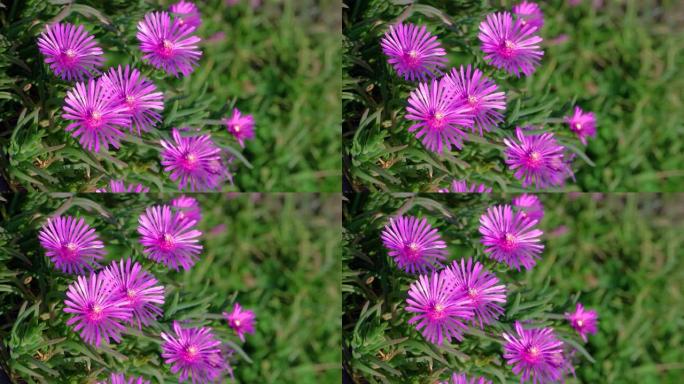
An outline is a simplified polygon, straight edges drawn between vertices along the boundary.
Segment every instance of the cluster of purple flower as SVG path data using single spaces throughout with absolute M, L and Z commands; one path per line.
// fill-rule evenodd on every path
M 381 41 L 382 50 L 399 76 L 411 81 L 421 80 L 416 89 L 411 92 L 408 101 L 406 119 L 414 122 L 409 128 L 428 150 L 441 154 L 454 148 L 461 149 L 469 133 L 482 136 L 503 121 L 503 112 L 506 108 L 506 94 L 479 69 L 462 65 L 444 74 L 441 69 L 447 65 L 446 52 L 435 36 L 429 33 L 425 27 L 408 24 L 391 25 Z M 537 34 L 544 23 L 544 16 L 538 4 L 528 1 L 524 1 L 512 8 L 513 13 L 503 12 L 489 14 L 479 27 L 479 38 L 485 61 L 494 67 L 516 76 L 530 76 L 539 65 L 543 54 L 540 44 L 543 39 Z M 538 189 L 563 185 L 566 179 L 573 176 L 570 164 L 573 158 L 565 147 L 559 144 L 552 132 L 536 133 L 527 127 L 516 129 L 515 139 L 504 139 L 506 163 L 525 187 L 533 185 Z M 595 114 L 583 112 L 580 107 L 576 107 L 574 115 L 564 118 L 570 129 L 586 146 L 586 137 L 596 135 Z M 453 185 L 453 192 L 468 192 L 465 184 Z M 491 189 L 482 185 L 479 191 L 487 191 Z
M 58 216 L 47 220 L 39 233 L 39 241 L 51 262 L 64 273 L 79 274 L 74 282 L 69 285 L 66 295 L 64 312 L 72 315 L 66 324 L 72 326 L 85 342 L 99 347 L 102 343 L 121 342 L 121 334 L 130 326 L 136 326 L 140 330 L 152 324 L 163 315 L 163 309 L 165 289 L 154 276 L 131 258 L 114 261 L 98 272 L 99 262 L 105 254 L 104 245 L 95 232 L 84 220 L 68 216 Z M 192 197 L 180 196 L 172 201 L 170 206 L 165 205 L 148 208 L 140 217 L 138 231 L 141 236 L 140 242 L 144 248 L 143 252 L 147 257 L 172 269 L 189 269 L 197 260 L 202 247 L 199 243 L 200 231 L 194 228 L 202 216 L 198 201 Z M 161 332 L 162 344 L 162 356 L 174 374 L 179 374 L 180 380 L 190 380 L 194 383 L 212 382 L 226 373 L 232 372 L 226 356 L 231 350 L 217 339 L 210 327 L 186 328 L 174 320 L 172 333 Z M 236 301 L 232 311 L 222 313 L 228 325 L 244 343 L 245 333 L 254 334 L 255 313 L 244 309 Z M 109 384 L 137 384 L 150 383 L 140 378 L 126 379 L 122 374 L 112 374 Z
M 493 324 L 505 312 L 502 305 L 506 303 L 506 287 L 495 274 L 471 258 L 454 261 L 444 268 L 442 263 L 447 257 L 447 245 L 435 228 L 428 224 L 427 220 L 409 216 L 390 218 L 381 235 L 382 242 L 399 268 L 408 273 L 421 275 L 409 286 L 406 311 L 416 314 L 408 321 L 430 342 L 439 345 L 454 339 L 460 342 L 470 326 L 482 329 Z M 480 218 L 481 241 L 489 258 L 519 271 L 521 266 L 528 270 L 534 266 L 544 247 L 540 242 L 542 231 L 535 227 L 544 215 L 543 205 L 537 196 L 525 194 L 515 198 L 511 205 L 497 205 L 489 208 Z M 504 356 L 514 373 L 521 376 L 521 382 L 546 383 L 560 380 L 566 373 L 572 370 L 570 347 L 561 341 L 551 327 L 525 328 L 518 320 L 514 324 L 515 332 L 503 332 Z M 565 317 L 586 343 L 586 335 L 596 333 L 598 316 L 594 310 L 585 310 L 581 303 L 577 303 L 576 310 Z M 473 378 L 469 381 L 464 374 L 453 374 L 451 384 L 486 384 L 492 382 L 482 378 Z
M 86 150 L 98 152 L 102 149 L 119 148 L 126 133 L 140 135 L 153 129 L 162 119 L 161 113 L 164 108 L 163 93 L 158 90 L 155 84 L 137 69 L 130 66 L 111 68 L 100 76 L 99 68 L 104 62 L 103 51 L 82 25 L 77 26 L 67 23 L 47 24 L 45 30 L 38 39 L 39 50 L 45 57 L 45 61 L 56 75 L 67 81 L 79 80 L 67 93 L 62 118 L 72 121 L 66 128 Z M 187 76 L 194 71 L 202 54 L 198 45 L 201 39 L 193 34 L 202 22 L 197 5 L 188 1 L 182 0 L 169 7 L 169 12 L 149 12 L 137 25 L 137 35 L 144 61 L 170 75 L 177 76 Z M 228 167 L 232 157 L 213 142 L 209 134 L 191 134 L 186 138 L 175 128 L 172 132 L 174 142 L 162 140 L 162 163 L 165 172 L 171 172 L 171 181 L 179 180 L 179 190 L 188 186 L 191 191 L 217 190 L 225 181 L 233 181 Z M 226 129 L 243 148 L 245 140 L 254 139 L 254 120 L 252 115 L 243 115 L 235 108 L 231 117 L 223 120 Z M 120 192 L 129 191 L 122 182 L 113 179 L 110 191 L 102 187 L 99 192 Z M 136 192 L 147 190 L 144 186 L 133 188 Z

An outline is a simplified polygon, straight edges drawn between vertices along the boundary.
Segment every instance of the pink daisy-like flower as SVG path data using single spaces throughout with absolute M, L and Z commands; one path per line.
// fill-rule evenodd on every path
M 467 67 L 461 66 L 458 71 L 454 68 L 444 77 L 452 98 L 452 103 L 459 105 L 466 105 L 471 108 L 471 112 L 474 116 L 474 124 L 471 129 L 473 133 L 478 130 L 481 137 L 484 131 L 489 131 L 503 120 L 503 114 L 499 110 L 503 111 L 506 107 L 505 92 L 497 92 L 498 86 L 479 70 L 468 65 Z
M 88 34 L 82 25 L 77 26 L 67 23 L 57 23 L 55 24 L 48 24 L 38 39 L 39 50 L 45 57 L 45 61 L 50 67 L 54 74 L 65 80 L 83 80 L 85 76 L 90 76 L 93 72 L 97 72 L 97 68 L 104 63 L 103 51 L 97 44 L 93 36 Z
M 157 279 L 151 274 L 143 269 L 141 265 L 137 262 L 133 263 L 131 259 L 127 259 L 124 265 L 124 260 L 120 260 L 119 263 L 113 262 L 101 272 L 107 277 L 108 281 L 112 288 L 112 294 L 118 294 L 133 310 L 133 316 L 130 321 L 132 325 L 137 322 L 139 329 L 152 323 L 158 317 L 162 315 L 163 311 L 160 306 L 164 304 L 164 287 L 158 284 Z
M 235 137 L 241 147 L 244 147 L 244 141 L 254 139 L 255 134 L 254 129 L 254 117 L 251 115 L 242 115 L 240 111 L 234 107 L 232 116 L 228 119 L 224 119 L 222 120 L 226 127 L 228 132 L 234 137 Z
M 542 204 L 540 200 L 536 195 L 530 194 L 522 194 L 522 195 L 515 197 L 512 201 L 513 206 L 517 208 L 518 214 L 526 216 L 532 220 L 540 221 L 544 215 L 544 209 Z
M 125 374 L 119 373 L 112 373 L 108 381 L 101 381 L 97 384 L 150 384 L 150 380 L 146 380 L 142 377 L 130 377 L 126 378 Z
M 485 53 L 484 59 L 496 68 L 503 69 L 510 73 L 519 77 L 521 72 L 527 76 L 532 75 L 544 54 L 539 45 L 543 38 L 535 35 L 537 28 L 518 19 L 514 22 L 511 14 L 507 12 L 488 14 L 486 20 L 481 23 L 479 28 L 480 32 L 478 36 L 482 44 L 481 50 Z
M 196 221 L 198 224 L 201 220 L 201 208 L 198 201 L 194 197 L 183 195 L 171 200 L 172 207 L 176 208 L 177 213 L 178 217 L 182 218 L 187 217 L 188 219 Z
M 470 300 L 473 307 L 475 316 L 472 321 L 473 324 L 483 328 L 485 324 L 491 324 L 505 311 L 498 303 L 506 303 L 506 286 L 498 283 L 500 282 L 496 275 L 485 269 L 483 265 L 470 259 L 466 263 L 465 259 L 461 259 L 460 265 L 456 260 L 443 271 L 451 285 L 451 294 L 456 298 L 460 298 L 464 297 Z
M 571 326 L 577 331 L 585 342 L 587 341 L 587 334 L 595 334 L 597 331 L 597 325 L 598 315 L 595 310 L 585 310 L 581 303 L 577 303 L 575 311 L 570 313 L 565 314 L 566 319 L 570 322 Z
M 157 91 L 155 84 L 149 80 L 136 69 L 131 69 L 127 64 L 126 67 L 111 68 L 102 78 L 102 84 L 109 91 L 109 96 L 121 105 L 125 106 L 132 123 L 129 128 L 132 134 L 136 129 L 139 136 L 143 130 L 147 132 L 161 120 L 161 115 L 158 111 L 162 111 L 164 107 L 162 92 Z
M 452 145 L 461 150 L 463 141 L 468 134 L 458 127 L 470 128 L 473 124 L 473 117 L 470 106 L 464 105 L 459 105 L 451 101 L 449 86 L 445 80 L 432 80 L 431 83 L 420 83 L 416 89 L 409 96 L 406 119 L 417 122 L 409 128 L 409 132 L 417 132 L 416 136 L 429 151 L 443 153 L 445 149 L 450 152 Z
M 231 312 L 229 313 L 223 311 L 223 315 L 229 325 L 237 334 L 241 341 L 245 342 L 244 333 L 254 334 L 255 330 L 255 313 L 251 310 L 243 310 L 239 303 L 236 302 Z
M 172 212 L 171 207 L 165 205 L 148 208 L 139 218 L 138 232 L 141 236 L 140 242 L 143 246 L 146 256 L 156 262 L 165 264 L 169 268 L 178 270 L 179 266 L 186 270 L 190 269 L 199 258 L 198 255 L 203 248 L 198 239 L 203 233 L 195 229 L 196 221 L 181 216 L 177 213 Z
M 431 227 L 426 218 L 420 219 L 412 216 L 390 218 L 381 235 L 383 243 L 388 252 L 389 256 L 393 258 L 399 268 L 409 273 L 424 273 L 441 265 L 447 254 L 446 244 L 441 238 L 437 230 Z
M 41 246 L 45 249 L 47 256 L 57 269 L 69 274 L 83 273 L 85 268 L 91 271 L 98 266 L 97 261 L 103 258 L 106 252 L 94 229 L 87 224 L 83 218 L 76 219 L 70 216 L 48 218 L 38 235 Z
M 140 42 L 140 48 L 143 53 L 143 59 L 147 61 L 153 66 L 177 77 L 180 72 L 185 76 L 189 75 L 197 64 L 202 54 L 197 45 L 202 39 L 190 34 L 196 29 L 186 23 L 181 23 L 175 18 L 172 23 L 170 15 L 166 12 L 150 12 L 145 15 L 144 20 L 140 21 L 137 26 L 138 32 L 136 36 Z
M 543 13 L 540 7 L 537 3 L 524 0 L 520 3 L 512 7 L 513 14 L 517 16 L 521 21 L 521 25 L 529 25 L 541 29 L 544 23 L 544 18 Z
M 566 366 L 563 354 L 563 343 L 559 341 L 552 328 L 524 329 L 520 322 L 515 322 L 515 334 L 503 333 L 503 337 L 506 341 L 504 348 L 504 357 L 516 375 L 522 374 L 521 382 L 540 384 L 560 381 Z
M 491 193 L 492 189 L 488 187 L 483 184 L 471 184 L 469 187 L 465 180 L 453 180 L 449 188 L 443 188 L 438 190 L 439 193 Z
M 168 10 L 177 18 L 179 25 L 187 25 L 193 28 L 197 28 L 201 23 L 201 16 L 198 8 L 195 3 L 188 1 L 183 0 L 171 5 Z
M 596 133 L 596 123 L 595 114 L 591 112 L 584 113 L 580 107 L 575 107 L 574 114 L 570 116 L 566 116 L 564 120 L 568 125 L 570 130 L 576 134 L 581 142 L 585 145 L 587 144 L 586 137 L 595 137 Z
M 170 177 L 172 181 L 179 180 L 179 190 L 183 190 L 188 184 L 191 191 L 200 191 L 213 190 L 220 187 L 220 182 L 224 180 L 223 173 L 225 169 L 222 164 L 220 155 L 221 149 L 214 144 L 210 135 L 181 136 L 180 131 L 174 128 L 172 134 L 175 144 L 161 139 L 161 144 L 164 149 L 161 154 L 164 171 L 171 172 Z
M 167 364 L 171 365 L 171 372 L 177 375 L 180 371 L 179 381 L 188 381 L 194 383 L 203 383 L 212 382 L 222 376 L 224 365 L 220 347 L 221 343 L 214 335 L 212 329 L 208 327 L 194 328 L 184 328 L 175 320 L 173 326 L 174 334 L 162 332 L 161 336 L 164 341 L 162 345 L 162 356 Z
M 437 73 L 441 73 L 439 69 L 447 63 L 446 52 L 441 46 L 436 36 L 431 35 L 425 26 L 418 26 L 409 23 L 403 24 L 391 25 L 380 42 L 383 52 L 388 58 L 388 63 L 394 67 L 399 76 L 403 76 L 405 80 L 424 80 L 428 77 L 432 77 Z
M 120 333 L 126 329 L 125 325 L 130 319 L 132 315 L 132 309 L 127 302 L 111 292 L 112 288 L 104 275 L 97 273 L 89 277 L 78 276 L 77 280 L 69 285 L 65 302 L 64 312 L 75 315 L 65 323 L 70 326 L 76 324 L 73 331 L 80 332 L 81 337 L 86 343 L 93 344 L 99 347 L 102 341 L 108 344 L 110 338 L 117 342 L 121 342 Z
M 469 380 L 466 374 L 461 374 L 453 373 L 451 380 L 443 381 L 438 384 L 492 384 L 492 381 L 486 379 L 482 377 L 471 377 Z
M 141 184 L 133 184 L 127 185 L 121 180 L 117 180 L 111 179 L 108 187 L 100 188 L 96 190 L 96 193 L 132 193 L 130 192 L 139 193 L 145 193 L 149 192 L 149 188 Z
M 130 120 L 126 106 L 108 97 L 108 93 L 101 80 L 89 79 L 87 83 L 77 82 L 75 87 L 67 91 L 62 118 L 75 121 L 66 126 L 66 132 L 73 132 L 72 136 L 79 139 L 79 143 L 86 149 L 99 152 L 100 148 L 108 149 L 110 145 L 116 148 L 120 146 L 119 141 L 125 134 L 118 128 L 130 126 Z
M 480 218 L 480 224 L 479 231 L 482 235 L 481 243 L 486 246 L 485 251 L 491 259 L 507 264 L 511 268 L 519 270 L 521 265 L 528 270 L 533 267 L 544 247 L 540 242 L 540 238 L 543 232 L 533 227 L 537 224 L 537 220 L 533 220 L 528 217 L 514 213 L 510 205 L 497 205 L 489 208 Z
M 552 133 L 548 132 L 537 134 L 526 134 L 518 127 L 516 131 L 517 141 L 505 138 L 504 142 L 507 147 L 505 151 L 506 162 L 511 170 L 515 171 L 514 177 L 522 181 L 522 187 L 533 185 L 538 189 L 543 189 L 552 186 L 560 186 L 564 184 L 566 178 L 572 172 L 564 157 L 565 148 L 557 142 Z
M 417 314 L 409 320 L 409 324 L 417 323 L 416 328 L 430 343 L 441 345 L 445 341 L 450 342 L 453 337 L 461 342 L 463 332 L 468 328 L 466 322 L 470 321 L 474 314 L 471 302 L 467 297 L 455 298 L 450 291 L 450 281 L 443 273 L 433 272 L 431 276 L 421 275 L 418 280 L 412 283 L 409 288 L 406 311 Z

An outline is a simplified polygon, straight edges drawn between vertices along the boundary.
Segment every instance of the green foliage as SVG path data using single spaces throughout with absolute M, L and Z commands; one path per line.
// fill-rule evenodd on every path
M 340 379 L 340 315 L 339 272 L 340 212 L 338 196 L 237 194 L 233 195 L 194 195 L 201 203 L 203 218 L 199 226 L 204 247 L 200 261 L 188 272 L 174 272 L 145 258 L 138 243 L 137 217 L 149 206 L 170 201 L 171 195 L 84 195 L 35 193 L 7 196 L 7 204 L 0 206 L 0 348 L 0 368 L 9 371 L 15 383 L 91 383 L 115 371 L 144 375 L 155 383 L 177 383 L 178 379 L 161 360 L 159 332 L 168 330 L 173 320 L 187 320 L 193 325 L 211 325 L 218 337 L 234 349 L 233 366 L 237 382 L 294 383 L 338 383 Z M 66 287 L 76 278 L 57 271 L 45 257 L 36 237 L 47 216 L 56 214 L 80 215 L 95 228 L 107 247 L 107 261 L 131 257 L 153 273 L 166 288 L 164 316 L 160 324 L 128 332 L 121 343 L 99 348 L 88 346 L 65 323 L 69 316 L 63 312 Z M 220 314 L 230 309 L 235 301 L 256 312 L 257 330 L 242 343 L 228 327 Z
M 502 357 L 502 332 L 509 329 L 514 320 L 529 320 L 541 325 L 553 325 L 560 337 L 577 350 L 574 361 L 576 377 L 567 382 L 590 383 L 677 383 L 681 381 L 684 344 L 682 333 L 684 264 L 681 233 L 684 227 L 683 195 L 606 195 L 596 194 L 540 195 L 546 214 L 539 226 L 544 232 L 545 249 L 537 265 L 528 272 L 511 271 L 484 256 L 478 231 L 480 215 L 491 205 L 511 202 L 511 195 L 443 194 L 376 194 L 352 194 L 343 209 L 343 345 L 344 367 L 358 383 L 433 383 L 447 378 L 453 371 L 485 376 L 497 383 L 519 383 Z M 463 342 L 437 347 L 426 341 L 407 321 L 411 317 L 404 309 L 408 286 L 416 278 L 399 270 L 384 249 L 379 236 L 389 216 L 405 213 L 426 217 L 447 243 L 451 260 L 472 256 L 494 270 L 508 289 L 505 315 L 494 325 L 469 333 Z M 563 313 L 573 310 L 577 300 L 599 312 L 599 330 L 585 345 L 563 319 Z
M 648 0 L 604 1 L 601 9 L 593 9 L 589 0 L 576 7 L 570 7 L 565 0 L 539 2 L 545 14 L 545 25 L 542 30 L 544 57 L 541 65 L 531 77 L 517 79 L 484 63 L 477 34 L 479 24 L 489 12 L 511 9 L 513 1 L 491 2 L 464 0 L 453 1 L 367 0 L 346 2 L 343 17 L 343 138 L 345 176 L 353 190 L 430 191 L 445 187 L 453 178 L 486 183 L 496 190 L 517 191 L 521 186 L 504 163 L 502 138 L 512 136 L 514 127 L 532 124 L 553 132 L 577 156 L 573 164 L 577 180 L 566 185 L 566 190 L 609 191 L 677 191 L 683 182 L 681 135 L 684 119 L 680 90 L 684 84 L 677 71 L 684 63 L 681 23 L 676 24 L 682 11 L 681 2 Z M 472 134 L 462 150 L 439 156 L 428 151 L 408 131 L 409 123 L 404 117 L 408 94 L 416 86 L 398 77 L 382 53 L 379 42 L 389 25 L 400 20 L 427 25 L 430 32 L 435 33 L 447 51 L 450 68 L 472 63 L 492 77 L 507 94 L 506 121 L 483 138 Z M 570 114 L 573 104 L 597 114 L 597 135 L 585 148 L 562 122 L 562 117 Z M 564 35 L 568 38 L 566 43 L 556 39 Z
M 232 7 L 219 0 L 198 2 L 203 22 L 197 33 L 203 38 L 201 64 L 188 78 L 173 78 L 143 63 L 135 35 L 137 23 L 147 11 L 165 9 L 171 1 L 115 1 L 94 0 L 76 3 L 60 0 L 7 1 L 0 11 L 0 190 L 91 191 L 114 179 L 143 183 L 153 190 L 174 191 L 177 187 L 162 170 L 159 163 L 159 140 L 170 136 L 171 127 L 194 127 L 212 133 L 216 141 L 235 156 L 235 186 L 225 188 L 252 191 L 335 191 L 340 189 L 340 159 L 329 154 L 340 152 L 339 130 L 340 44 L 338 36 L 339 14 L 333 0 L 313 0 L 297 1 L 271 0 L 252 10 L 246 0 Z M 164 122 L 141 137 L 128 135 L 120 150 L 97 154 L 86 151 L 64 129 L 67 124 L 61 117 L 63 100 L 70 84 L 55 77 L 43 62 L 35 42 L 47 22 L 57 20 L 84 24 L 103 48 L 107 61 L 104 68 L 128 63 L 141 69 L 165 95 Z M 233 107 L 256 116 L 256 137 L 243 151 L 219 121 L 231 113 Z

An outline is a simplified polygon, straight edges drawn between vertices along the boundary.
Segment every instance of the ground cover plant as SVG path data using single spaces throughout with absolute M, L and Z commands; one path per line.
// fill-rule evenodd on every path
M 345 190 L 435 191 L 448 187 L 456 180 L 504 191 L 545 188 L 592 191 L 679 191 L 683 181 L 680 135 L 684 122 L 677 69 L 684 63 L 681 20 L 684 9 L 679 1 L 399 1 L 345 1 L 343 16 L 343 138 Z M 535 127 L 523 134 L 530 137 L 543 133 L 554 136 L 539 139 L 550 155 L 530 156 L 536 146 L 523 141 L 515 128 Z M 547 168 L 546 172 L 563 176 L 539 185 L 521 172 L 526 168 Z M 433 79 L 444 79 L 445 84 L 432 84 Z M 468 102 L 476 118 L 468 117 Z
M 131 378 L 139 376 L 152 383 L 205 382 L 336 383 L 340 382 L 340 319 L 339 268 L 340 216 L 339 197 L 312 194 L 292 195 L 234 194 L 189 195 L 129 194 L 93 194 L 85 195 L 36 193 L 6 195 L 0 208 L 0 378 L 6 372 L 14 383 L 109 383 L 111 374 L 122 373 Z M 104 286 L 122 287 L 123 300 Z M 127 305 L 135 309 L 132 317 Z
M 681 194 L 538 194 L 542 209 L 534 198 L 495 194 L 374 194 L 349 194 L 343 208 L 343 366 L 352 381 L 359 383 L 451 383 L 452 375 L 466 374 L 470 380 L 481 377 L 494 383 L 558 382 L 561 375 L 570 383 L 602 382 L 677 383 L 682 375 L 682 278 L 684 274 L 681 231 L 684 227 Z M 444 292 L 436 282 L 428 292 L 435 300 L 430 310 L 419 289 L 421 281 L 436 281 L 428 261 L 451 282 L 454 293 L 467 281 L 466 290 L 481 311 L 473 317 L 490 321 L 482 326 L 457 311 L 468 311 L 467 304 L 456 305 L 433 292 Z M 424 226 L 411 237 L 408 225 L 397 225 L 399 216 L 426 219 Z M 503 220 L 491 210 L 507 205 L 520 216 L 513 220 Z M 520 334 L 534 329 L 545 334 L 529 344 L 515 342 Z M 451 319 L 442 330 L 442 344 L 437 340 L 439 319 Z M 491 273 L 477 272 L 467 262 L 470 257 Z M 471 280 L 457 278 L 462 271 L 473 271 Z M 413 273 L 407 265 L 423 266 L 426 272 Z M 492 236 L 505 229 L 510 230 L 511 238 Z M 525 369 L 537 368 L 536 374 L 525 377 Z M 593 317 L 588 311 L 595 311 L 599 317 L 594 330 Z M 414 239 L 404 245 L 393 240 Z M 556 359 L 560 348 L 564 359 Z
M 93 1 L 0 1 L 0 191 L 91 191 L 109 187 L 111 182 L 125 182 L 126 186 L 139 184 L 153 191 L 191 190 L 304 191 L 334 191 L 340 188 L 340 159 L 328 154 L 340 152 L 339 130 L 340 102 L 339 10 L 333 1 L 229 1 Z M 193 168 L 195 174 L 204 174 L 200 181 L 185 180 L 177 168 Z M 190 160 L 182 162 L 169 146 L 194 151 Z M 195 136 L 200 143 L 185 143 Z

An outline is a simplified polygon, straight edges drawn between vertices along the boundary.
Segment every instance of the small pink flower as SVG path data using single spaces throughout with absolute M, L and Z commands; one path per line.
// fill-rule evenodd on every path
M 235 302 L 233 309 L 230 313 L 223 312 L 223 315 L 229 325 L 237 334 L 241 341 L 245 342 L 244 333 L 254 334 L 255 330 L 255 313 L 251 310 L 243 310 L 239 303 Z
M 575 107 L 574 114 L 570 116 L 566 116 L 564 120 L 568 125 L 569 129 L 576 134 L 581 142 L 585 145 L 587 144 L 586 137 L 595 137 L 596 133 L 596 120 L 593 112 L 589 112 L 585 113 L 580 107 Z
M 584 341 L 587 342 L 587 334 L 595 334 L 597 330 L 598 313 L 594 310 L 585 310 L 581 303 L 577 303 L 575 311 L 570 313 L 565 314 L 566 319 L 570 322 L 571 326 L 576 330 Z
M 228 132 L 235 137 L 241 147 L 244 147 L 244 141 L 254 139 L 255 135 L 254 127 L 255 127 L 254 119 L 253 115 L 242 115 L 240 111 L 234 107 L 232 116 L 228 119 L 224 119 L 222 120 L 226 127 Z
M 103 51 L 97 44 L 93 36 L 88 34 L 83 25 L 76 26 L 69 23 L 47 24 L 45 31 L 38 38 L 39 51 L 45 56 L 45 61 L 50 67 L 54 74 L 65 80 L 82 80 L 86 77 L 90 77 L 104 62 Z

